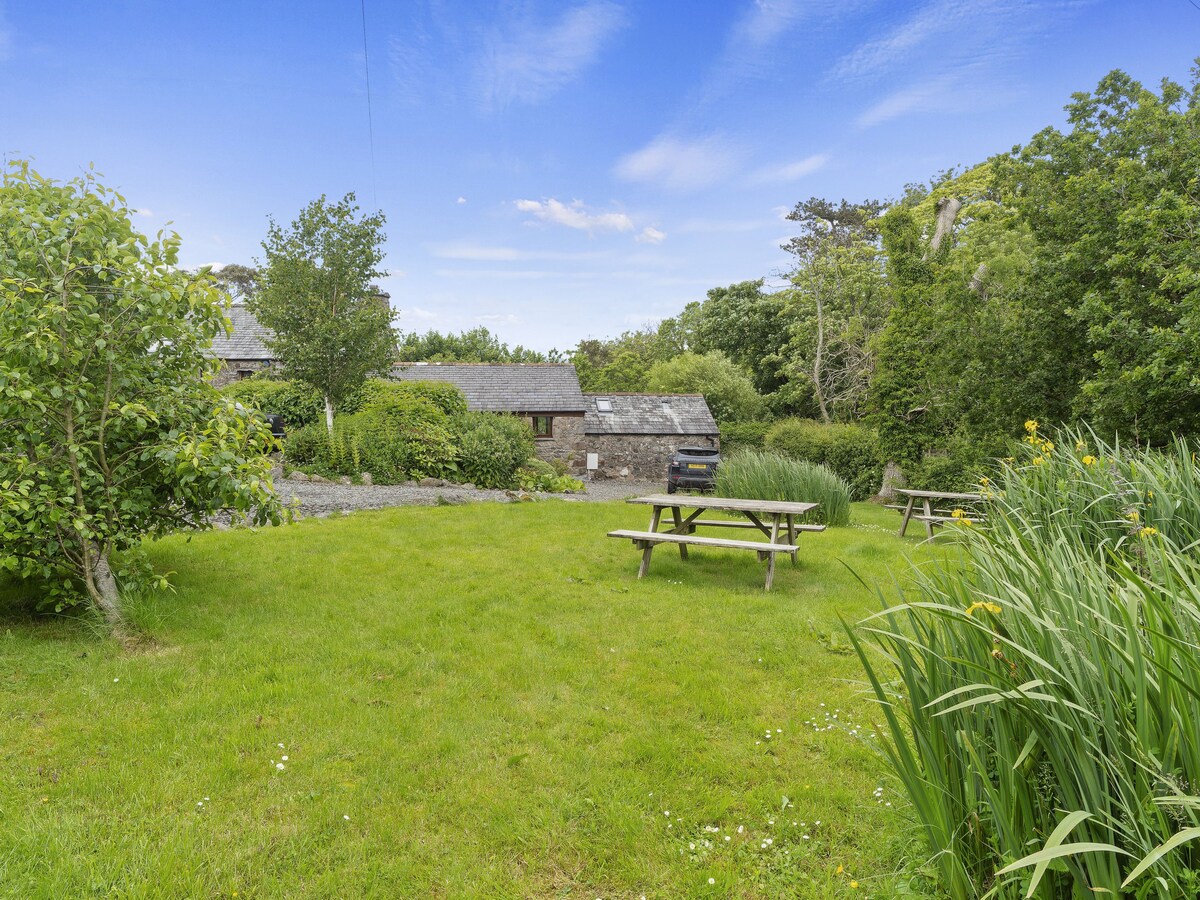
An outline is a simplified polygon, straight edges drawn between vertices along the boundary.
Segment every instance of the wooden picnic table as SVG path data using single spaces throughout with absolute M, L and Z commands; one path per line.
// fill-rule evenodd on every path
M 959 518 L 936 507 L 945 502 L 952 502 L 969 504 L 980 502 L 983 497 L 978 493 L 973 493 L 903 489 L 897 488 L 896 493 L 904 495 L 908 498 L 905 504 L 890 507 L 902 511 L 903 518 L 898 534 L 904 536 L 910 519 L 915 518 L 925 524 L 928 539 L 933 539 L 935 526 Z M 917 501 L 921 501 L 923 514 L 913 515 L 914 507 Z M 964 517 L 976 521 L 985 517 L 979 512 Z
M 646 574 L 654 547 L 664 542 L 678 545 L 681 559 L 687 560 L 689 546 L 752 550 L 768 563 L 765 587 L 769 592 L 773 583 L 776 554 L 787 553 L 796 564 L 796 538 L 803 531 L 822 532 L 826 526 L 797 523 L 797 519 L 818 507 L 819 503 L 800 503 L 700 496 L 659 494 L 628 499 L 628 503 L 650 505 L 653 509 L 648 529 L 643 532 L 624 530 L 609 532 L 607 536 L 630 539 L 643 553 L 638 579 Z M 766 536 L 767 540 L 734 540 L 694 535 L 697 527 L 734 528 L 757 530 Z M 708 510 L 737 513 L 749 521 L 725 519 L 700 519 L 701 515 Z M 665 511 L 670 511 L 671 518 L 666 529 L 659 531 Z

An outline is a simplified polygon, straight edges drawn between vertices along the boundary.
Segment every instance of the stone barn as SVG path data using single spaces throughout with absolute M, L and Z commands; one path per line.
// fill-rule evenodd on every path
M 585 394 L 587 408 L 583 424 L 588 455 L 584 466 L 594 466 L 591 473 L 594 478 L 626 478 L 649 479 L 665 478 L 668 460 L 675 450 L 686 445 L 719 448 L 719 431 L 702 394 L 683 395 L 608 393 L 604 394 Z
M 236 380 L 247 378 L 271 366 L 273 361 L 265 342 L 273 336 L 273 332 L 260 324 L 251 312 L 242 304 L 234 304 L 226 311 L 232 325 L 232 332 L 229 336 L 219 335 L 214 339 L 209 355 L 222 361 L 222 365 L 212 382 L 218 387 L 222 387 Z

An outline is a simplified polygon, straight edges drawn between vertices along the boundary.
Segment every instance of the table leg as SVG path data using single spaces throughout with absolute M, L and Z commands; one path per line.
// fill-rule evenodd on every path
M 795 518 L 793 514 L 788 514 L 786 517 L 788 541 L 789 544 L 796 545 L 796 541 L 797 533 L 795 529 Z M 797 565 L 797 555 L 795 550 L 790 553 L 793 566 Z
M 910 496 L 907 501 L 903 514 L 901 526 L 897 536 L 903 537 L 912 514 L 916 497 Z
M 642 560 L 639 568 L 637 577 L 640 579 L 644 577 L 647 572 L 654 546 L 653 543 L 647 542 L 643 551 Z
M 688 531 L 684 527 L 680 510 L 678 507 L 671 507 L 673 518 L 675 533 L 684 534 Z M 688 558 L 688 552 L 686 544 L 679 544 L 680 559 L 686 561 Z
M 925 523 L 927 534 L 927 539 L 932 540 L 934 536 L 934 523 L 932 520 L 933 513 L 930 498 L 925 498 L 923 502 L 923 508 L 926 519 Z
M 767 554 L 768 556 L 768 565 L 765 585 L 765 589 L 768 593 L 772 588 L 774 576 L 776 559 L 776 554 L 772 552 Z

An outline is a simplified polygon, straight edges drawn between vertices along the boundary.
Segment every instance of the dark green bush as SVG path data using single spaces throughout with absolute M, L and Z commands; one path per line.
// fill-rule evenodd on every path
M 456 420 L 460 433 L 460 452 L 459 469 L 464 479 L 482 488 L 512 488 L 518 485 L 517 471 L 533 457 L 534 439 L 532 430 L 528 423 L 513 416 L 477 412 L 461 414 Z
M 285 427 L 290 431 L 324 420 L 324 405 L 320 393 L 305 382 L 277 380 L 262 375 L 234 382 L 222 389 L 222 393 L 246 406 L 262 413 L 278 415 L 283 418 Z
M 954 433 L 945 441 L 941 450 L 927 452 L 919 464 L 906 473 L 910 487 L 930 490 L 973 491 L 977 489 L 980 477 L 991 473 L 996 464 L 996 460 L 1015 453 L 1015 442 L 1005 436 L 979 437 L 960 431 Z
M 773 424 L 768 421 L 746 421 L 744 422 L 727 422 L 720 426 L 720 439 L 722 452 L 728 453 L 743 449 L 763 449 L 766 434 Z
M 809 420 L 791 419 L 777 423 L 768 430 L 764 442 L 767 449 L 781 453 L 794 459 L 804 460 L 825 466 L 850 485 L 852 500 L 864 500 L 874 495 L 881 482 L 884 462 L 875 432 L 863 426 L 850 424 L 823 424 Z
M 354 392 L 344 400 L 338 411 L 347 414 L 354 414 L 394 398 L 419 398 L 435 406 L 448 416 L 457 416 L 467 411 L 466 399 L 457 387 L 449 383 L 433 382 L 402 381 L 376 378 L 367 380 L 360 389 Z

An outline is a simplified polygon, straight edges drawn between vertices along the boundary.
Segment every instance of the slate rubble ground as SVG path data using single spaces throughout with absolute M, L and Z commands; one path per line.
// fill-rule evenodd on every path
M 327 482 L 308 482 L 283 479 L 277 470 L 275 477 L 276 489 L 287 505 L 297 500 L 299 514 L 303 516 L 319 516 L 361 510 L 413 505 L 431 506 L 446 502 L 456 504 L 485 501 L 500 502 L 520 502 L 527 500 L 559 499 L 570 502 L 606 501 L 663 492 L 666 486 L 659 482 L 605 480 L 587 483 L 583 493 L 560 494 L 526 493 L 513 491 L 487 490 L 447 483 L 440 485 L 349 485 Z

